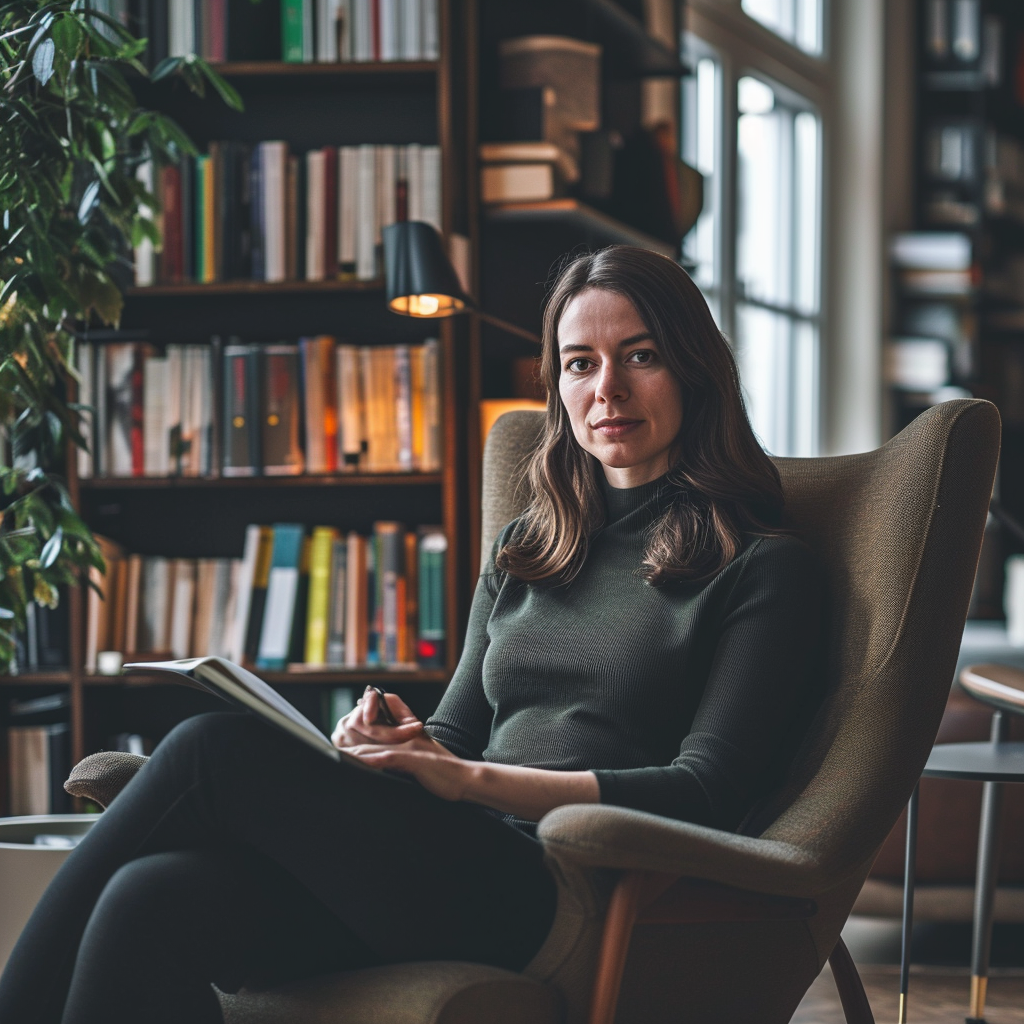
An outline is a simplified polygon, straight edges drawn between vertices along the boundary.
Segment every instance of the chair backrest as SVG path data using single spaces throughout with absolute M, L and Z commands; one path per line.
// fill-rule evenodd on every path
M 838 883 L 872 859 L 914 788 L 934 739 L 952 680 L 979 552 L 999 446 L 999 418 L 994 406 L 979 400 L 955 400 L 930 408 L 891 441 L 874 451 L 842 457 L 777 460 L 785 491 L 787 521 L 817 554 L 826 576 L 829 598 L 825 697 L 781 791 L 777 792 L 746 831 L 798 845 L 816 857 L 823 875 Z M 528 498 L 521 471 L 540 434 L 543 413 L 515 412 L 501 417 L 489 436 L 484 458 L 481 549 L 485 560 L 500 529 L 523 510 Z

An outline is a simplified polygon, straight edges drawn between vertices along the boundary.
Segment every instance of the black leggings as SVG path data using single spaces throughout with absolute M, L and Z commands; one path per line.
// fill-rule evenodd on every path
M 435 959 L 466 960 L 520 970 L 541 946 L 554 919 L 555 887 L 538 843 L 476 805 L 443 801 L 412 782 L 334 762 L 250 715 L 228 713 L 200 715 L 177 727 L 64 863 L 23 931 L 0 981 L 0 1024 L 220 1024 L 222 1016 L 211 982 L 228 991 L 376 964 Z

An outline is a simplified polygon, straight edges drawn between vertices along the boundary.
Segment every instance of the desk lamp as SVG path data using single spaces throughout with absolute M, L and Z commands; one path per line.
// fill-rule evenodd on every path
M 396 314 L 420 318 L 441 318 L 468 312 L 493 326 L 539 345 L 541 339 L 533 333 L 482 311 L 463 290 L 456 273 L 444 249 L 441 237 L 432 225 L 418 221 L 402 221 L 383 228 L 386 299 L 388 308 Z

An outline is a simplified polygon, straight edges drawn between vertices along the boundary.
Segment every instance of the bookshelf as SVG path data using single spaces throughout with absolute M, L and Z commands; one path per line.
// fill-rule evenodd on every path
M 285 477 L 77 477 L 72 455 L 69 492 L 93 528 L 138 556 L 178 559 L 240 557 L 246 525 L 294 522 L 367 532 L 378 519 L 441 525 L 448 539 L 444 602 L 448 634 L 444 666 L 412 670 L 348 669 L 260 672 L 307 716 L 320 722 L 330 690 L 376 681 L 397 692 L 423 717 L 432 711 L 455 667 L 477 570 L 480 442 L 477 408 L 481 398 L 515 397 L 516 363 L 536 355 L 530 343 L 501 335 L 472 318 L 418 322 L 386 313 L 379 279 L 187 282 L 127 288 L 122 334 L 162 352 L 170 345 L 206 345 L 213 336 L 263 344 L 326 333 L 356 345 L 414 346 L 428 337 L 439 338 L 442 467 L 436 472 L 302 474 Z M 213 140 L 232 140 L 251 146 L 265 140 L 284 139 L 294 154 L 329 146 L 436 144 L 441 150 L 440 208 L 442 233 L 469 238 L 468 285 L 484 309 L 536 332 L 547 272 L 555 258 L 578 247 L 628 242 L 676 256 L 678 249 L 630 222 L 628 212 L 571 196 L 552 202 L 481 207 L 477 143 L 493 126 L 498 40 L 529 34 L 566 35 L 602 44 L 602 89 L 605 125 L 628 133 L 641 122 L 645 81 L 660 79 L 675 83 L 686 70 L 673 46 L 646 31 L 641 0 L 524 0 L 515 4 L 439 0 L 440 52 L 438 60 L 334 63 L 233 60 L 215 66 L 241 92 L 246 110 L 235 113 L 214 100 L 142 87 L 141 102 L 161 107 L 185 128 L 203 153 Z M 157 740 L 185 716 L 224 705 L 198 692 L 146 678 L 99 675 L 85 669 L 85 593 L 69 593 L 70 655 L 68 670 L 0 679 L 0 696 L 23 698 L 58 691 L 68 694 L 72 760 L 108 745 L 117 733 L 135 732 Z M 670 0 L 677 39 L 681 4 Z
M 680 39 L 684 4 L 675 0 L 653 5 L 636 0 L 570 0 L 558 4 L 524 0 L 515 4 L 481 4 L 475 28 L 479 66 L 479 104 L 472 117 L 481 140 L 501 141 L 504 112 L 499 54 L 502 41 L 530 35 L 566 36 L 600 45 L 600 130 L 625 140 L 635 137 L 649 119 L 646 83 L 661 81 L 670 90 L 672 131 L 681 129 L 680 78 L 689 72 L 672 41 Z M 580 186 L 569 186 L 565 195 L 543 200 L 470 204 L 480 212 L 473 230 L 474 248 L 481 252 L 475 284 L 483 309 L 539 336 L 542 304 L 553 267 L 564 254 L 616 244 L 636 245 L 678 259 L 679 241 L 658 237 L 633 221 L 633 213 L 615 194 L 600 201 L 579 193 Z M 485 325 L 474 327 L 476 362 L 472 376 L 470 407 L 476 411 L 481 400 L 543 397 L 530 387 L 531 368 L 540 350 L 529 342 Z M 480 430 L 472 429 L 470 443 L 470 493 L 479 493 Z M 656 37 L 647 27 L 646 8 L 663 7 L 665 35 Z M 478 515 L 470 515 L 471 559 L 479 550 Z
M 570 197 L 537 202 L 503 203 L 486 207 L 485 216 L 488 223 L 494 225 L 534 225 L 542 228 L 546 225 L 572 232 L 594 247 L 612 244 L 626 244 L 648 249 L 673 258 L 678 254 L 672 245 L 595 209 L 576 199 Z
M 464 323 L 411 321 L 386 312 L 381 278 L 368 279 L 189 282 L 128 287 L 120 337 L 145 343 L 158 355 L 170 345 L 207 345 L 214 335 L 259 345 L 325 334 L 361 347 L 415 346 L 430 337 L 438 340 L 441 469 L 409 472 L 337 472 L 276 477 L 94 476 L 78 479 L 76 453 L 69 455 L 69 492 L 93 530 L 141 556 L 179 559 L 240 558 L 246 525 L 297 522 L 309 528 L 324 524 L 368 535 L 377 520 L 398 520 L 410 526 L 440 525 L 448 539 L 443 590 L 446 645 L 443 665 L 429 668 L 324 667 L 260 672 L 313 720 L 325 725 L 325 703 L 331 690 L 376 682 L 399 693 L 420 715 L 430 714 L 456 664 L 468 602 L 465 461 L 468 326 Z M 234 140 L 251 146 L 266 139 L 284 139 L 294 155 L 325 146 L 437 146 L 440 150 L 440 217 L 443 234 L 468 233 L 472 212 L 468 206 L 467 111 L 475 88 L 465 24 L 473 18 L 474 0 L 437 0 L 440 50 L 438 60 L 317 63 L 234 61 L 214 65 L 243 95 L 245 111 L 230 111 L 212 95 L 201 101 L 186 92 L 140 85 L 140 101 L 173 115 L 203 153 L 212 140 Z M 86 595 L 76 590 L 67 596 L 70 624 L 68 669 L 0 678 L 0 744 L 6 745 L 9 702 L 52 693 L 67 694 L 72 762 L 97 749 L 109 748 L 118 733 L 138 733 L 155 742 L 186 715 L 226 706 L 201 694 L 151 678 L 100 675 L 85 668 Z M 0 814 L 10 813 L 6 749 L 0 765 Z M 117 340 L 97 334 L 96 348 Z
M 919 0 L 914 6 L 915 39 L 912 227 L 890 238 L 893 300 L 886 357 L 893 434 L 925 408 L 948 397 L 971 395 L 996 402 L 1004 422 L 997 496 L 1013 517 L 1024 516 L 1024 229 L 1024 80 L 1019 40 L 1024 29 L 1024 8 L 1006 0 L 968 0 L 964 3 Z M 993 524 L 987 531 L 972 617 L 1001 618 L 1003 558 L 1022 547 L 1007 531 Z

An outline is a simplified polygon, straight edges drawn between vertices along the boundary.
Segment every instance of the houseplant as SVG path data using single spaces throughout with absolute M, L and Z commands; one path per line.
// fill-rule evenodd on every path
M 139 104 L 136 88 L 144 82 L 177 79 L 199 95 L 211 86 L 231 107 L 242 107 L 238 94 L 203 61 L 194 56 L 166 59 L 149 73 L 142 62 L 146 44 L 117 21 L 77 0 L 17 0 L 0 4 L 0 428 L 8 458 L 0 461 L 0 671 L 11 669 L 17 629 L 23 624 L 27 602 L 55 606 L 61 587 L 77 583 L 90 566 L 103 567 L 99 549 L 70 500 L 62 472 L 69 440 L 83 446 L 78 409 L 69 399 L 76 338 L 88 324 L 118 325 L 125 285 L 131 278 L 130 247 L 147 237 L 159 244 L 156 204 L 135 175 L 141 161 L 174 162 L 195 149 L 173 120 Z

